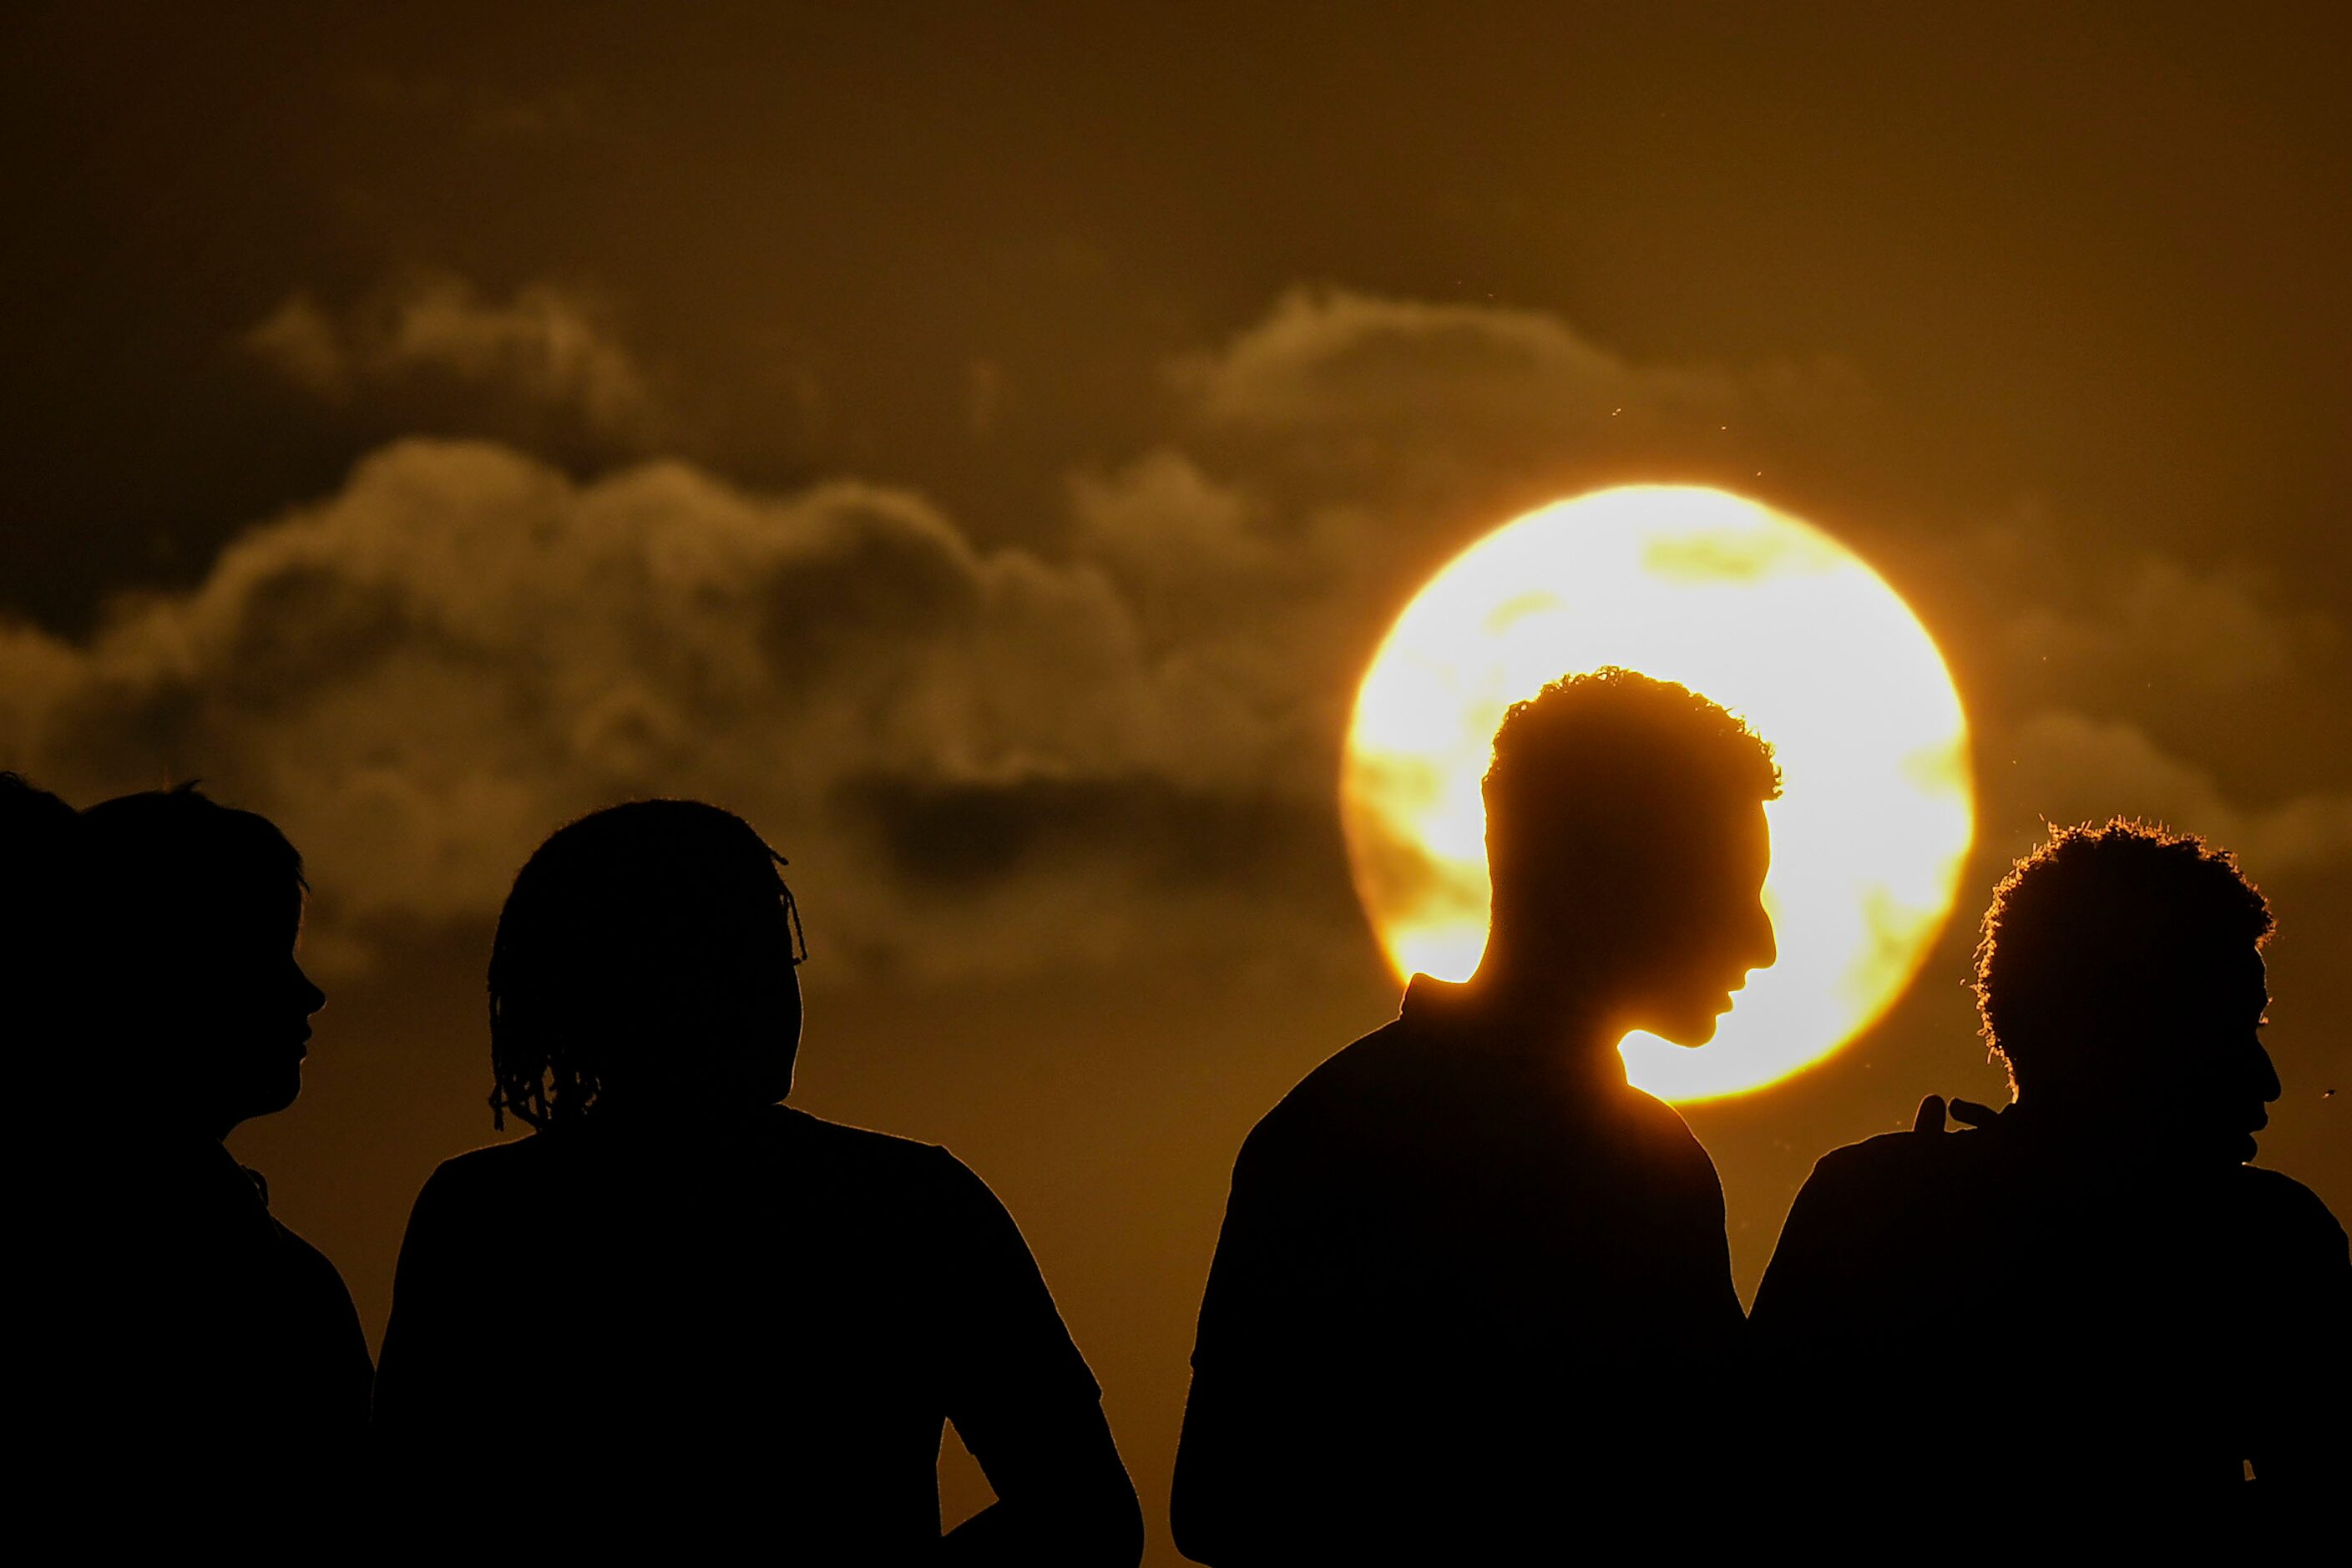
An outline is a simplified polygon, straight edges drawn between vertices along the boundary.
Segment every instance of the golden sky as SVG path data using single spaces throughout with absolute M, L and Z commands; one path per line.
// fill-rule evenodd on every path
M 2043 817 L 2161 814 L 2236 848 L 2280 908 L 2271 1043 L 2286 1086 L 2263 1155 L 2352 1214 L 2352 441 L 2343 279 L 2352 275 L 2352 151 L 2323 10 L 2237 5 L 2217 22 L 2109 10 L 1490 6 L 858 8 L 708 5 L 688 13 L 427 5 L 347 16 L 302 8 L 17 7 L 0 25 L 7 487 L 0 534 L 0 758 L 80 800 L 189 776 L 281 822 L 312 862 L 314 967 L 331 993 L 298 1108 L 238 1136 L 288 1218 L 337 1259 L 375 1328 L 407 1202 L 436 1160 L 489 1136 L 480 984 L 488 920 L 522 855 L 563 816 L 632 794 L 700 794 L 744 812 L 791 857 L 813 949 L 801 1104 L 951 1146 L 1009 1201 L 1096 1368 L 1158 1532 L 1201 1282 L 1241 1134 L 1309 1066 L 1390 1015 L 1395 990 L 1352 897 L 1333 797 L 1348 704 L 1383 630 L 1430 571 L 1508 517 L 1602 483 L 1721 484 L 1814 521 L 1872 563 L 1935 635 L 1970 711 L 1980 828 L 1955 921 L 1903 1003 L 1826 1068 L 1689 1117 L 1723 1171 L 1743 1291 L 1819 1152 L 1903 1122 L 1924 1090 L 1998 1098 L 1962 985 L 1974 910 Z

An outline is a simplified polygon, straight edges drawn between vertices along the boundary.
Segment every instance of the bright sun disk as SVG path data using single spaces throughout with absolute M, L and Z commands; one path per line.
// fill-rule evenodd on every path
M 1935 644 L 1901 598 L 1857 556 L 1815 527 L 1740 497 L 1706 488 L 1647 486 L 1609 489 L 1538 510 L 1492 532 L 1439 572 L 1405 609 L 1375 657 L 1360 691 L 1347 743 L 1340 801 L 1357 889 L 1397 971 L 1466 979 L 1483 951 L 1488 899 L 1480 783 L 1503 710 L 1562 675 L 1614 664 L 1681 683 L 1744 716 L 1777 750 L 1785 795 L 1769 806 L 1773 861 L 1763 892 L 1780 954 L 1773 968 L 1754 973 L 1711 1043 L 1690 1050 L 1637 1032 L 1622 1045 L 1633 1083 L 1671 1100 L 1749 1092 L 1823 1059 L 1875 1019 L 1902 993 L 1948 914 L 1973 829 L 1965 714 Z

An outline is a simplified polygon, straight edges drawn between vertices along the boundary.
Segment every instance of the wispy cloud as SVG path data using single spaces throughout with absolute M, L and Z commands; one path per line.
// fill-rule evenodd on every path
M 597 433 L 648 442 L 659 437 L 661 420 L 643 372 L 596 304 L 585 295 L 545 284 L 528 285 L 503 300 L 488 299 L 463 279 L 439 275 L 411 279 L 344 309 L 331 311 L 308 292 L 295 292 L 245 335 L 246 348 L 294 384 L 321 398 L 344 401 L 423 375 L 450 378 L 523 403 L 569 411 Z

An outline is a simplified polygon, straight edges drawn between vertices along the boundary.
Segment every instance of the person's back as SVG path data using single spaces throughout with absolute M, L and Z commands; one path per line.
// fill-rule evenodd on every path
M 1338 1053 L 1267 1114 L 1244 1145 L 1201 1316 L 1172 1511 L 1180 1550 L 1204 1563 L 1424 1561 L 1506 1551 L 1606 1519 L 1626 1531 L 1655 1526 L 1649 1510 L 1714 1471 L 1740 1312 L 1731 1282 L 1721 1190 L 1712 1164 L 1675 1110 L 1628 1085 L 1617 1042 L 1637 1026 L 1693 1045 L 1706 1039 L 1745 972 L 1774 956 L 1758 894 L 1769 856 L 1760 805 L 1778 787 L 1768 750 L 1727 714 L 1681 689 L 1612 671 L 1561 683 L 1505 721 L 1486 792 L 1496 900 L 1487 953 L 1466 985 L 1415 976 L 1396 1022 Z
M 239 1166 L 221 1142 L 242 1121 L 284 1110 L 299 1094 L 310 1016 L 324 1001 L 292 956 L 304 893 L 299 858 L 270 823 L 185 789 L 120 797 L 81 815 L 73 868 L 82 889 L 78 1026 L 86 1044 L 84 1093 L 117 1110 L 107 1124 L 54 1142 L 46 1175 L 58 1195 L 48 1269 L 58 1310 L 37 1373 L 62 1404 L 43 1424 L 58 1441 L 42 1461 L 65 1467 L 45 1503 L 69 1509 L 131 1489 L 152 1506 L 115 1520 L 112 1528 L 154 1541 L 236 1541 L 281 1550 L 347 1507 L 355 1491 L 367 1417 L 372 1366 L 352 1300 L 333 1264 L 273 1216 L 259 1176 Z
M 857 1561 L 888 1561 L 936 1548 L 940 1531 L 936 1471 L 944 1419 L 986 1460 L 1014 1462 L 1052 1431 L 1022 1429 L 1032 1410 L 1092 1405 L 1099 1395 L 1010 1218 L 979 1179 L 944 1150 L 836 1124 L 772 1105 L 668 1131 L 593 1126 L 478 1151 L 445 1163 L 419 1198 L 404 1250 L 377 1416 L 383 1440 L 450 1485 L 515 1470 L 598 1477 L 596 1513 L 580 1521 L 606 1541 L 766 1518 L 780 1539 L 801 1544 L 856 1542 Z M 531 1236 L 519 1249 L 515 1216 L 530 1215 Z
M 261 1500 L 243 1493 L 256 1473 L 273 1474 L 268 1516 L 283 1521 L 291 1510 L 335 1512 L 355 1494 L 368 1416 L 372 1366 L 355 1306 L 335 1264 L 273 1215 L 258 1173 L 241 1167 L 216 1140 L 193 1138 L 100 1142 L 84 1148 L 78 1168 L 59 1173 L 81 1185 L 73 1211 L 85 1227 L 81 1254 L 91 1295 L 78 1328 L 90 1429 L 163 1479 L 159 1490 L 215 1489 L 219 1504 L 239 1513 Z
M 513 1494 L 593 1493 L 533 1526 L 549 1546 L 701 1552 L 756 1531 L 790 1562 L 1134 1562 L 1140 1521 L 1088 1373 L 1013 1220 L 979 1178 L 942 1149 L 824 1121 L 782 1105 L 799 1032 L 795 923 L 765 847 L 739 818 L 688 802 L 646 802 L 598 814 L 558 833 L 516 881 L 492 964 L 500 1103 L 538 1126 L 533 1136 L 446 1161 L 420 1194 L 404 1245 L 377 1390 L 375 1428 L 396 1514 L 425 1541 L 506 1523 Z M 944 1422 L 952 1420 L 1002 1500 L 942 1542 L 936 1470 Z
M 1298 1424 L 1256 1435 L 1283 1461 L 1259 1469 L 1265 1485 L 1322 1502 L 1331 1529 L 1358 1527 L 1391 1547 L 1419 1531 L 1424 1510 L 1439 1518 L 1429 1548 L 1511 1534 L 1573 1496 L 1654 1487 L 1663 1451 L 1707 1442 L 1701 1409 L 1716 1392 L 1741 1321 L 1729 1274 L 1721 1190 L 1712 1164 L 1673 1110 L 1621 1082 L 1575 1079 L 1553 1059 L 1475 1040 L 1475 1023 L 1447 1017 L 1450 988 L 1422 975 L 1407 993 L 1402 1017 L 1318 1067 L 1255 1128 L 1235 1164 L 1235 1199 L 1202 1311 L 1193 1364 L 1202 1408 L 1187 1436 L 1200 1442 L 1217 1387 L 1244 1382 L 1277 1389 Z
M 2290 1504 L 2345 1466 L 2343 1331 L 2352 1321 L 2352 1268 L 2344 1232 L 2315 1196 L 2285 1175 L 2243 1164 L 2278 1085 L 2254 1032 L 2267 1000 L 2258 952 L 2270 916 L 2227 860 L 2189 841 L 2119 825 L 2061 834 L 2006 882 L 1990 917 L 1980 986 L 1994 1042 L 2010 1058 L 2018 1101 L 1996 1117 L 1970 1110 L 1979 1130 L 1945 1133 L 1940 1102 L 1929 1102 L 1918 1131 L 1885 1136 L 1825 1155 L 1796 1201 L 1750 1317 L 1778 1402 L 1794 1415 L 1785 1486 L 1800 1493 L 1828 1483 L 1873 1521 L 1942 1510 L 1973 1474 L 1996 1466 L 2004 1497 L 2044 1520 L 2131 1534 L 2239 1520 L 2255 1500 Z M 1922 1383 L 1979 1353 L 1990 1364 L 1982 1375 L 1927 1404 Z
M 1757 1301 L 1753 1322 L 1805 1414 L 1801 1461 L 1876 1517 L 1910 1518 L 1947 1501 L 1986 1465 L 1997 1462 L 2006 1499 L 2093 1519 L 2158 1502 L 2163 1523 L 2230 1510 L 2249 1461 L 2265 1469 L 2262 1435 L 2305 1427 L 2331 1375 L 2326 1347 L 2352 1321 L 2345 1235 L 2315 1195 L 2287 1176 L 2245 1165 L 2125 1171 L 2073 1158 L 2011 1108 L 1982 1130 L 1887 1134 L 1825 1156 L 1804 1189 Z M 1980 1377 L 1941 1379 L 1978 1356 L 1989 1364 Z M 1917 1401 L 1924 1378 L 1939 1392 L 1924 1412 Z

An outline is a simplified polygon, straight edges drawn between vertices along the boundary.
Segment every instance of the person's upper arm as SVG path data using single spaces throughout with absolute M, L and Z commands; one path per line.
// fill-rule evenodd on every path
M 428 1179 L 413 1207 L 397 1259 L 393 1302 L 377 1369 L 373 1419 L 378 1446 L 394 1448 L 448 1437 L 468 1406 L 478 1405 L 490 1392 L 492 1351 L 465 1308 L 479 1290 L 478 1268 L 467 1238 L 479 1220 L 462 1178 L 446 1163 Z
M 1748 1320 L 1753 1330 L 1768 1342 L 1784 1347 L 1832 1333 L 1853 1305 L 1853 1281 L 1846 1276 L 1854 1241 L 1851 1194 L 1855 1162 L 1849 1151 L 1838 1150 L 1821 1158 L 1794 1201 L 1758 1290 Z
M 1330 1262 L 1322 1257 L 1332 1239 L 1328 1226 L 1310 1223 L 1297 1163 L 1286 1143 L 1263 1124 L 1244 1143 L 1235 1163 L 1231 1191 L 1204 1291 L 1192 1361 L 1196 1376 L 1213 1371 L 1256 1368 L 1269 1361 L 1294 1360 L 1299 1334 L 1309 1328 Z
M 1720 1353 L 1729 1353 L 1729 1345 L 1741 1332 L 1743 1315 L 1732 1273 L 1725 1198 L 1720 1175 L 1701 1144 L 1685 1128 L 1682 1132 L 1686 1144 L 1677 1182 L 1683 1194 L 1678 1206 L 1679 1224 L 1686 1226 L 1692 1249 L 1691 1264 L 1700 1275 L 1694 1284 L 1709 1303 L 1703 1331 L 1723 1337 Z
M 939 1303 L 948 1415 L 1002 1497 L 1038 1457 L 1047 1459 L 1099 1425 L 1100 1389 L 1058 1311 L 1027 1243 L 1005 1206 L 975 1173 L 940 1150 Z
M 1303 1521 L 1328 1505 L 1318 1486 L 1321 1445 L 1307 1436 L 1325 1415 L 1313 1387 L 1318 1305 L 1324 1298 L 1328 1230 L 1310 1224 L 1297 1162 L 1276 1128 L 1261 1123 L 1237 1156 L 1229 1200 L 1205 1289 L 1173 1481 L 1171 1523 L 1179 1550 L 1196 1562 L 1230 1564 L 1284 1560 Z
M 2315 1500 L 2352 1471 L 2352 1369 L 2342 1355 L 2347 1325 L 2352 1323 L 2352 1249 L 2345 1232 L 2316 1196 L 2295 1184 L 2291 1203 L 2293 1240 L 2267 1313 L 2272 1352 L 2259 1372 L 2266 1409 L 2252 1458 L 2255 1475 L 2266 1492 L 2279 1490 L 2299 1503 Z

